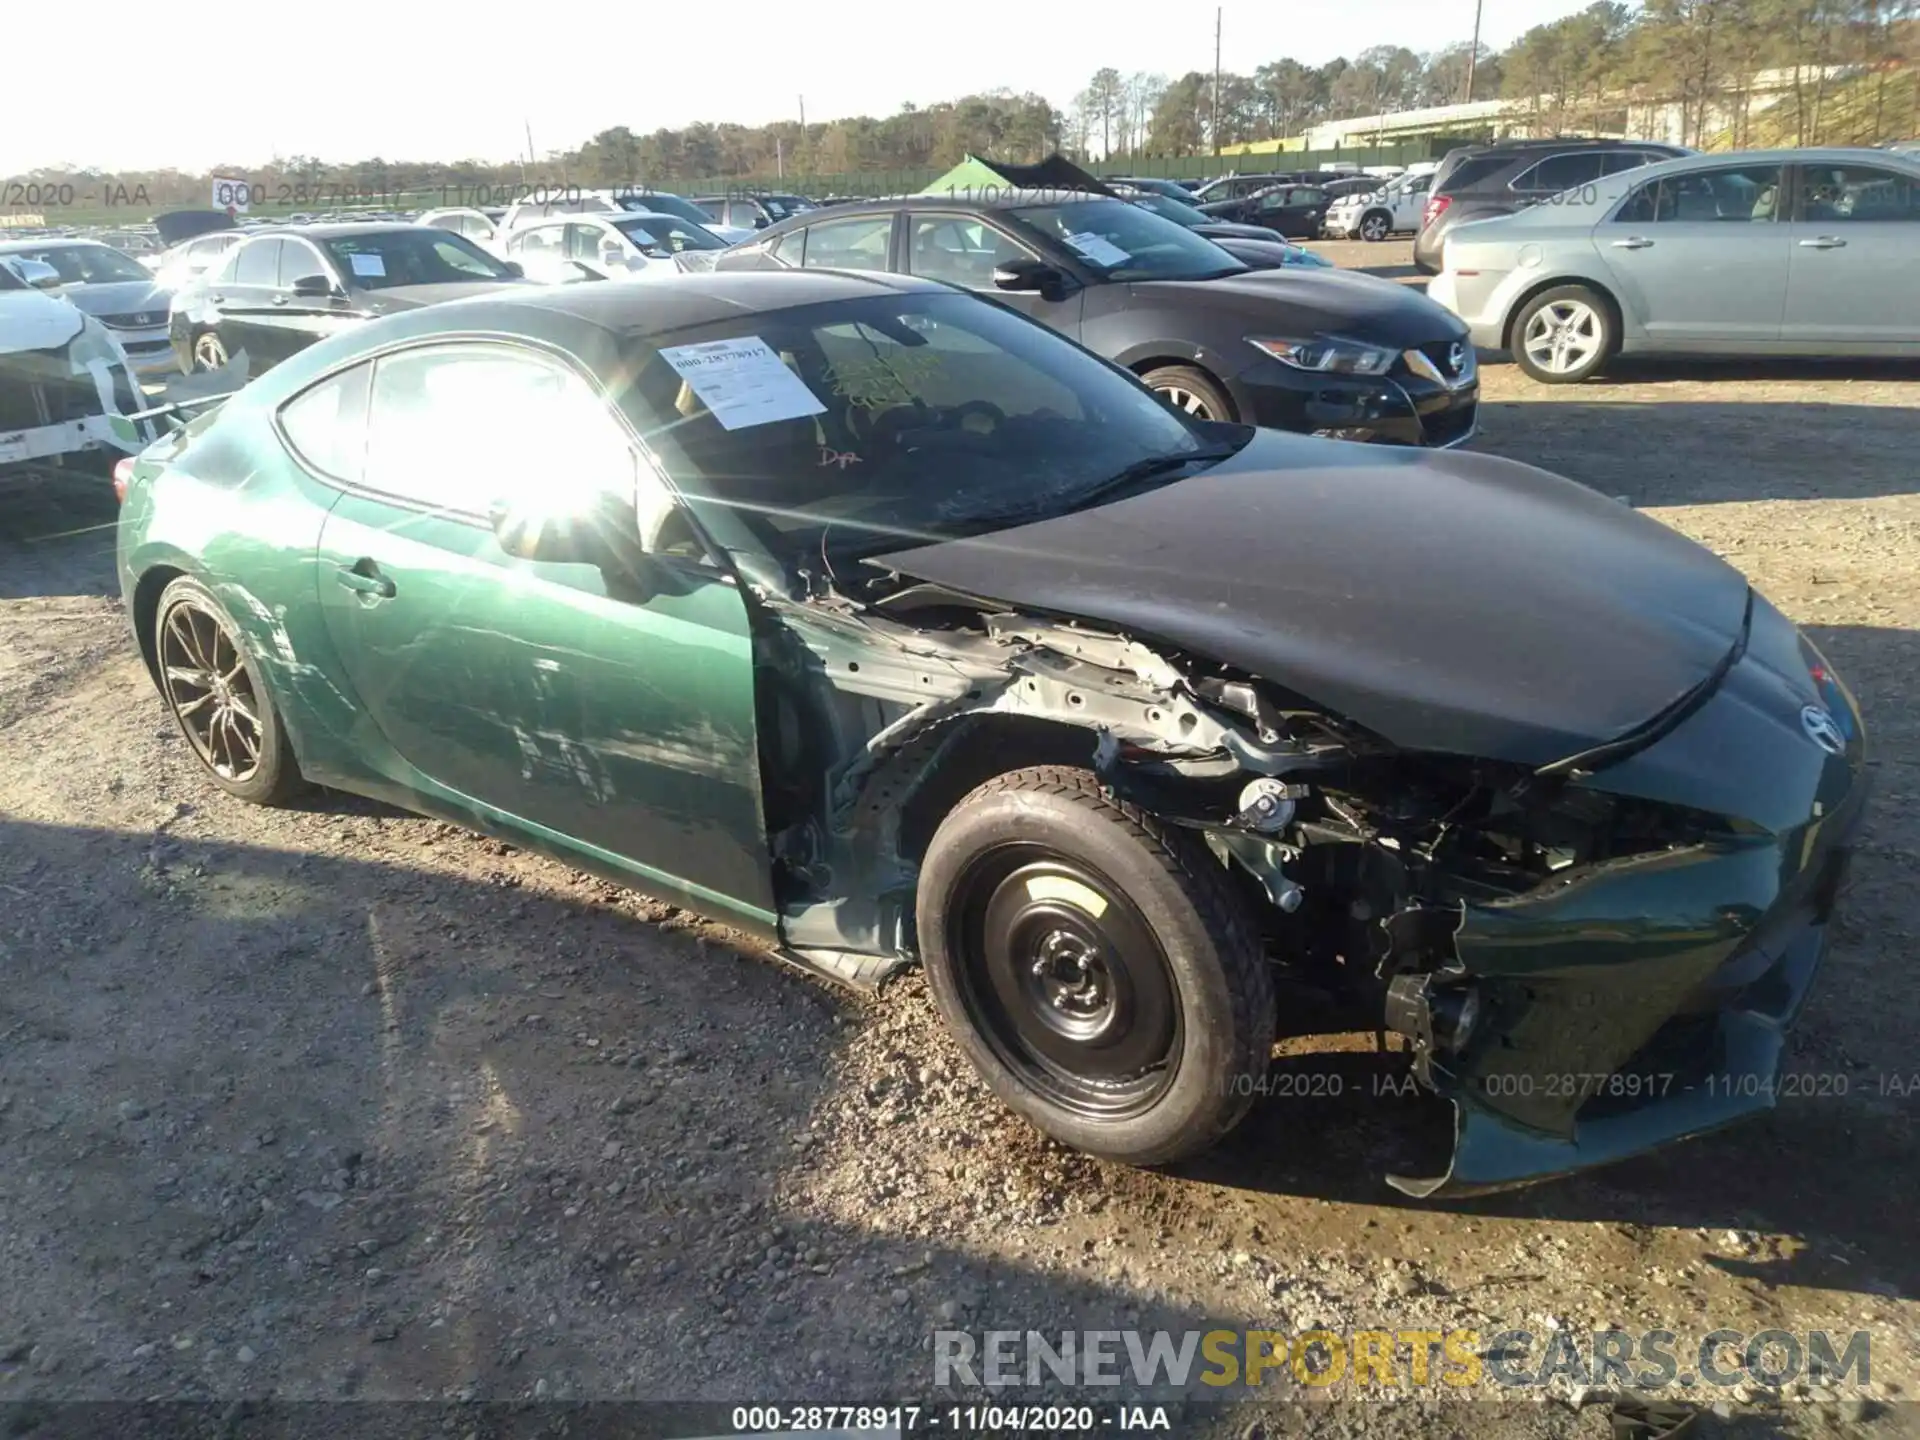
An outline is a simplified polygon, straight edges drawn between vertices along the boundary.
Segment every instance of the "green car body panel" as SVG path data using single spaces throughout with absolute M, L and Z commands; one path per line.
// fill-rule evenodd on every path
M 173 575 L 191 575 L 213 591 L 260 671 L 306 777 L 509 839 L 763 936 L 789 961 L 866 985 L 913 961 L 918 863 L 939 820 L 980 781 L 1024 765 L 1078 764 L 1121 799 L 1202 837 L 1243 889 L 1275 956 L 1328 960 L 1413 1047 L 1415 1073 L 1456 1108 L 1456 1147 L 1444 1175 L 1388 1178 L 1410 1194 L 1465 1194 L 1567 1173 L 1729 1123 L 1770 1106 L 1785 1032 L 1807 996 L 1866 803 L 1865 735 L 1855 700 L 1786 617 L 1665 535 L 1629 556 L 1659 581 L 1664 552 L 1715 595 L 1722 628 L 1687 621 L 1713 672 L 1622 738 L 1556 762 L 1402 744 L 1248 665 L 1228 670 L 1185 633 L 1255 644 L 1274 627 L 1220 603 L 1160 605 L 1102 552 L 1056 566 L 1051 536 L 1033 541 L 1028 563 L 1005 541 L 1055 522 L 877 559 L 873 586 L 782 587 L 690 497 L 685 502 L 726 559 L 648 555 L 644 574 L 511 555 L 486 518 L 431 512 L 309 473 L 277 426 L 285 402 L 350 363 L 432 341 L 510 342 L 558 359 L 592 383 L 622 365 L 615 336 L 576 315 L 584 301 L 459 303 L 392 317 L 308 348 L 137 460 L 118 535 L 122 591 L 150 665 L 155 603 Z M 1345 486 L 1409 495 L 1400 466 L 1443 477 L 1475 465 L 1530 504 L 1554 503 L 1584 525 L 1639 531 L 1594 500 L 1551 495 L 1504 461 L 1388 457 L 1288 436 L 1315 469 L 1291 496 L 1258 492 L 1275 474 L 1241 452 L 1188 492 L 1337 508 Z M 1253 779 L 1339 798 L 1278 839 L 1252 828 L 1236 799 Z M 1128 535 L 1124 500 L 1063 543 Z M 1156 546 L 1179 524 L 1177 496 L 1144 525 Z M 636 436 L 659 421 L 602 392 Z

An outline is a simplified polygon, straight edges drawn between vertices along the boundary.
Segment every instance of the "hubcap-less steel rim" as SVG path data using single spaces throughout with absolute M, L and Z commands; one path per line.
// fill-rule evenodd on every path
M 1212 411 L 1203 398 L 1194 392 L 1178 386 L 1162 386 L 1159 391 L 1178 408 L 1200 419 L 1214 419 Z
M 1597 354 L 1602 343 L 1602 324 L 1596 309 L 1582 301 L 1562 300 L 1542 307 L 1528 321 L 1522 343 L 1527 356 L 1541 369 L 1554 374 L 1567 374 L 1581 369 Z
M 976 1031 L 1023 1084 L 1065 1110 L 1093 1119 L 1123 1119 L 1150 1109 L 1171 1083 L 1180 1046 L 1181 1013 L 1170 967 L 1155 935 L 1137 908 L 1100 874 L 1043 846 L 1019 842 L 998 847 L 975 860 L 956 885 L 947 938 L 963 1005 Z
M 206 334 L 200 337 L 195 346 L 195 355 L 202 368 L 206 370 L 218 370 L 227 364 L 228 359 L 222 343 L 216 335 Z
M 225 626 L 207 610 L 189 601 L 175 605 L 168 613 L 161 635 L 160 658 L 165 696 L 202 761 L 221 779 L 245 783 L 257 773 L 264 744 L 259 702 L 245 666 Z

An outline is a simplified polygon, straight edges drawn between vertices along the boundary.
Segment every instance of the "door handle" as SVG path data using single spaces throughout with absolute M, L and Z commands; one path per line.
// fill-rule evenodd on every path
M 208 298 L 214 303 L 225 303 L 226 297 L 221 294 L 211 294 Z
M 1816 238 L 1804 239 L 1798 242 L 1801 248 L 1825 249 L 1844 248 L 1847 242 L 1842 238 L 1831 236 L 1821 236 Z
M 285 306 L 289 303 L 287 298 L 283 296 L 275 296 L 271 303 L 276 306 Z
M 344 588 L 355 593 L 379 599 L 390 599 L 397 593 L 395 584 L 390 578 L 379 572 L 377 565 L 370 559 L 363 558 L 352 566 L 340 567 L 336 573 L 337 582 Z
M 1652 247 L 1655 242 L 1649 239 L 1638 236 L 1631 236 L 1611 242 L 1613 248 L 1630 249 L 1639 249 Z

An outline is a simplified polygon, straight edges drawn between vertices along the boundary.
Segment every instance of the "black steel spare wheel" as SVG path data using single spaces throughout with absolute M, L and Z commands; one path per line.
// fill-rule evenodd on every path
M 1178 1063 L 1179 1003 L 1167 961 L 1149 925 L 1109 879 L 1044 845 L 1014 843 L 980 855 L 962 875 L 948 917 L 951 952 L 960 959 L 962 994 L 972 1022 L 1007 1065 L 1037 1092 L 1064 1108 L 1088 1117 L 1120 1117 L 1147 1109 L 1168 1084 Z
M 1048 765 L 1004 774 L 974 790 L 941 822 L 921 870 L 917 914 L 918 935 L 932 991 L 950 1030 L 1000 1098 L 1043 1131 L 1081 1150 L 1135 1164 L 1160 1164 L 1207 1148 L 1242 1118 L 1266 1068 L 1273 1036 L 1273 997 L 1268 969 L 1244 908 L 1218 861 L 1185 835 L 1105 793 L 1088 770 Z
M 267 804 L 283 801 L 301 788 L 301 777 L 283 738 L 277 712 L 237 639 L 234 627 L 210 592 L 198 582 L 186 577 L 174 580 L 161 595 L 153 633 L 157 682 L 178 726 L 209 773 L 222 788 L 240 798 Z

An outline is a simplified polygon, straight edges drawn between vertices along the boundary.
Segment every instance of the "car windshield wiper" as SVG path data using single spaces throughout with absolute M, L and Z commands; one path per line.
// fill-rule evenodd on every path
M 1066 513 L 1088 508 L 1093 504 L 1117 498 L 1137 488 L 1144 489 L 1150 482 L 1168 478 L 1192 465 L 1218 463 L 1231 457 L 1237 450 L 1233 448 L 1219 449 L 1198 450 L 1181 454 L 1153 456 L 1130 464 L 1115 474 L 1074 495 Z

